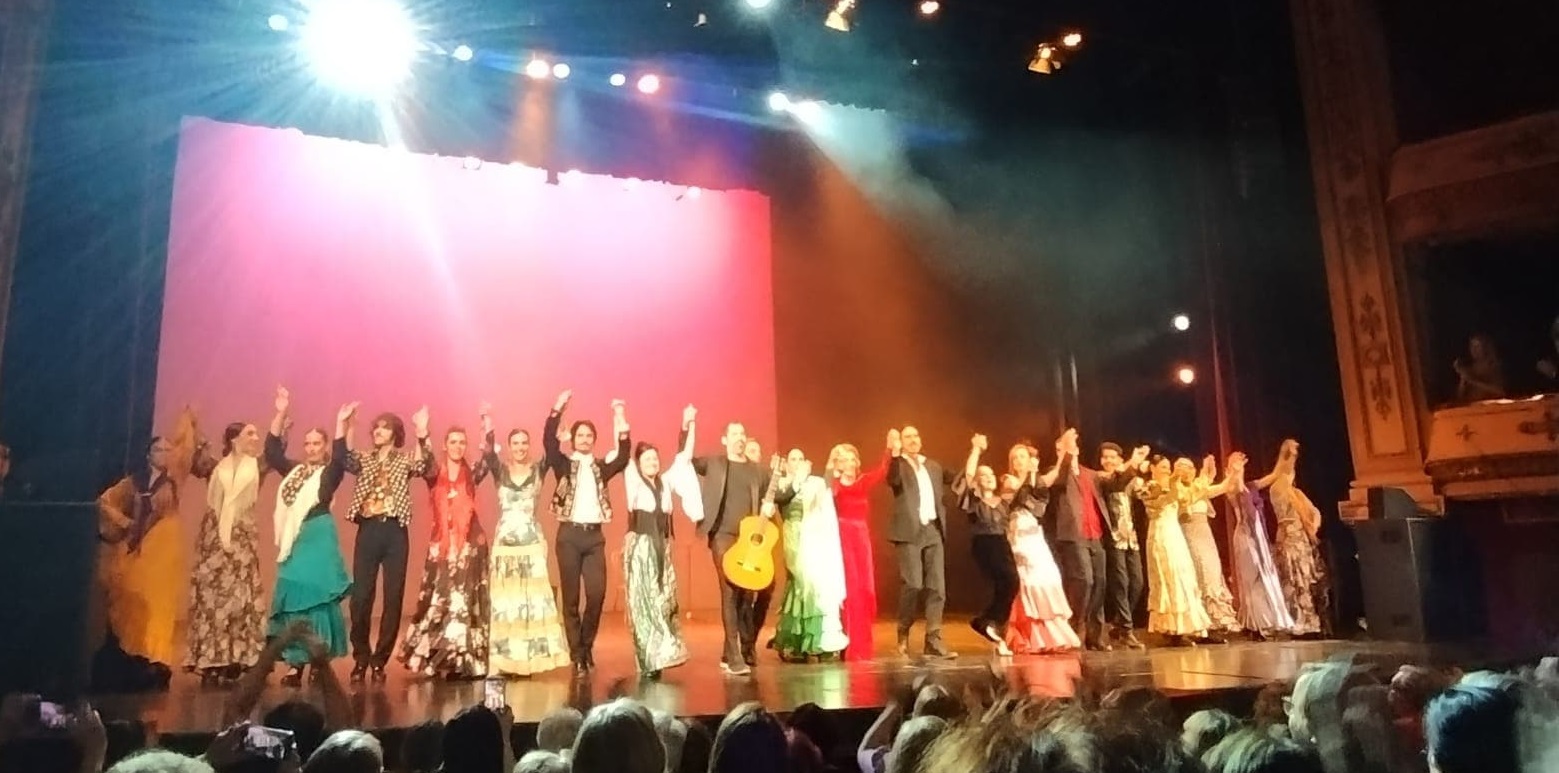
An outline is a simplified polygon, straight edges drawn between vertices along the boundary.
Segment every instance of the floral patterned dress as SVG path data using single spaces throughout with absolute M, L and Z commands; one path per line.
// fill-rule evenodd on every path
M 1303 492 L 1295 486 L 1292 473 L 1279 476 L 1268 492 L 1277 523 L 1273 541 L 1275 565 L 1293 624 L 1292 632 L 1297 635 L 1317 634 L 1325 630 L 1321 614 L 1328 606 L 1328 587 L 1321 559 L 1318 539 L 1307 523 L 1319 524 L 1319 511 Z
M 239 671 L 256 663 L 265 640 L 266 615 L 257 549 L 258 533 L 254 511 L 266 466 L 255 457 L 232 453 L 216 463 L 207 485 L 207 508 L 200 525 L 196 564 L 192 578 L 185 669 Z
M 538 463 L 517 480 L 491 451 L 487 462 L 495 477 L 500 513 L 493 545 L 490 571 L 491 615 L 489 674 L 525 676 L 567 666 L 571 662 L 550 577 L 548 544 L 535 518 L 545 469 Z M 489 434 L 487 446 L 494 449 L 493 437 Z
M 400 659 L 410 671 L 428 676 L 456 679 L 478 677 L 487 674 L 489 650 L 488 542 L 475 515 L 475 487 L 488 474 L 485 460 L 473 466 L 461 461 L 451 474 L 449 463 L 439 464 L 430 473 L 429 482 L 434 519 L 416 613 L 406 631 Z

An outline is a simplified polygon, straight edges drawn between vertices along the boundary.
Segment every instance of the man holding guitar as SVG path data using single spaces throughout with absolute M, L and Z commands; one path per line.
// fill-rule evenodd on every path
M 724 451 L 721 455 L 693 457 L 693 467 L 699 478 L 705 517 L 698 526 L 698 533 L 708 538 L 716 572 L 722 579 L 720 587 L 723 625 L 725 636 L 722 669 L 729 675 L 747 675 L 755 661 L 756 639 L 766 616 L 772 592 L 772 573 L 768 586 L 761 589 L 750 589 L 739 586 L 723 567 L 725 554 L 738 543 L 744 517 L 755 515 L 770 519 L 775 511 L 772 472 L 746 457 L 747 437 L 744 424 L 733 422 L 728 424 L 722 439 Z M 760 563 L 763 557 L 772 562 L 772 552 L 762 557 L 749 545 L 743 545 L 747 552 L 742 561 L 750 565 Z M 690 408 L 685 417 L 683 435 L 693 429 L 696 412 Z M 761 546 L 773 551 L 771 541 Z

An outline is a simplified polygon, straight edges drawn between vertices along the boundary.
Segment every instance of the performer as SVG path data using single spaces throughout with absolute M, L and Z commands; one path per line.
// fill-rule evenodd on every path
M 1016 497 L 1023 484 L 1018 476 L 1003 476 L 1001 496 L 1010 506 L 1010 540 L 1019 582 L 1017 596 L 1010 612 L 1007 640 L 1011 650 L 1029 654 L 1062 652 L 1081 648 L 1082 643 L 1068 621 L 1073 614 L 1067 601 L 1061 574 L 1035 512 L 1042 511 L 1042 503 L 1018 501 Z
M 663 471 L 659 451 L 650 444 L 639 442 L 624 478 L 630 519 L 623 550 L 623 571 L 626 582 L 628 614 L 638 669 L 646 678 L 657 679 L 663 670 L 684 664 L 689 656 L 680 633 L 677 582 L 671 555 L 673 493 L 682 494 L 684 509 L 692 508 L 689 518 L 702 521 L 702 505 L 691 463 L 694 434 L 690 429 L 682 439 L 683 445 L 670 466 Z M 690 405 L 684 412 L 684 425 L 689 424 L 697 411 Z
M 787 456 L 785 474 L 780 497 L 789 500 L 783 509 L 783 541 L 787 574 L 786 588 L 780 605 L 775 644 L 783 661 L 796 662 L 835 658 L 845 650 L 849 641 L 843 628 L 842 607 L 846 598 L 846 582 L 838 519 L 827 483 L 823 478 L 812 474 L 812 465 L 800 449 L 792 449 Z
M 354 551 L 351 609 L 351 639 L 355 665 L 349 678 L 360 683 L 371 669 L 374 681 L 385 680 L 385 667 L 393 652 L 399 629 L 409 551 L 407 528 L 413 514 L 409 478 L 424 476 L 434 463 L 427 430 L 428 412 L 425 406 L 412 415 L 418 445 L 414 454 L 400 451 L 405 443 L 405 424 L 395 414 L 385 413 L 375 418 L 371 432 L 373 447 L 370 451 L 355 451 L 348 444 L 359 403 L 353 402 L 342 407 L 338 413 L 333 453 L 357 480 L 347 520 L 359 525 Z M 370 645 L 371 621 L 377 583 L 382 570 L 384 595 L 377 643 Z
M 179 522 L 180 488 L 191 475 L 208 478 L 212 467 L 199 438 L 196 416 L 188 407 L 176 419 L 174 429 L 167 437 L 154 437 L 149 444 L 144 469 L 127 475 L 99 496 L 100 538 L 112 546 L 103 552 L 102 578 L 105 584 L 109 627 L 123 650 L 167 669 L 175 660 L 175 624 L 186 579 L 183 531 Z
M 1145 503 L 1149 521 L 1148 526 L 1147 583 L 1150 632 L 1165 634 L 1178 643 L 1193 644 L 1192 638 L 1204 636 L 1211 624 L 1205 610 L 1196 580 L 1196 568 L 1180 522 L 1181 485 L 1175 480 L 1170 461 L 1159 455 L 1152 462 L 1150 480 L 1137 494 Z
M 756 638 L 766 616 L 773 591 L 772 587 L 756 592 L 739 588 L 724 579 L 723 556 L 738 538 L 740 519 L 757 512 L 766 517 L 773 517 L 775 506 L 763 504 L 763 494 L 772 484 L 768 470 L 748 459 L 746 453 L 748 442 L 744 425 L 733 421 L 727 425 L 722 441 L 724 455 L 692 458 L 692 465 L 700 481 L 703 518 L 698 527 L 699 536 L 707 538 L 717 575 L 721 577 L 722 622 L 725 638 L 721 666 L 725 673 L 735 676 L 748 675 L 755 662 Z M 688 447 L 687 438 L 695 429 L 696 410 L 685 415 L 679 446 Z
M 405 633 L 400 659 L 409 671 L 430 677 L 464 679 L 486 676 L 489 655 L 488 630 L 490 615 L 488 579 L 488 541 L 475 512 L 476 488 L 489 473 L 485 453 L 473 464 L 467 462 L 467 432 L 457 425 L 446 432 L 443 463 L 430 466 L 423 475 L 429 487 L 432 527 L 415 614 Z
M 1083 638 L 1086 648 L 1106 652 L 1111 648 L 1104 631 L 1105 553 L 1102 541 L 1105 531 L 1104 515 L 1107 511 L 1097 471 L 1079 465 L 1078 435 L 1076 429 L 1067 429 L 1058 442 L 1059 472 L 1051 489 L 1045 517 L 1047 531 L 1061 568 L 1069 604 L 1073 612 L 1072 626 Z
M 572 453 L 566 456 L 561 450 L 559 429 L 572 395 L 571 391 L 562 391 L 544 425 L 543 440 L 546 463 L 557 480 L 551 510 L 559 522 L 556 549 L 561 578 L 564 626 L 576 675 L 583 676 L 594 668 L 593 645 L 598 630 L 606 588 L 605 543 L 602 529 L 612 516 L 607 487 L 610 480 L 623 472 L 630 461 L 631 445 L 623 400 L 612 401 L 615 447 L 603 460 L 593 456 L 597 432 L 593 423 L 586 420 L 575 421 L 568 432 Z M 584 589 L 584 609 L 580 609 L 580 586 Z
M 828 471 L 840 528 L 840 539 L 844 562 L 845 592 L 843 623 L 849 643 L 844 655 L 847 660 L 869 660 L 874 654 L 872 627 L 876 618 L 877 609 L 870 523 L 870 490 L 886 479 L 890 452 L 885 452 L 878 466 L 863 472 L 861 457 L 855 446 L 841 443 L 830 451 Z M 888 448 L 901 441 L 900 432 L 893 430 L 888 433 Z M 928 646 L 927 654 L 935 657 L 941 654 Z
M 223 432 L 222 458 L 215 465 L 206 490 L 207 507 L 199 531 L 196 566 L 192 575 L 185 670 L 200 672 L 203 684 L 234 680 L 257 661 L 265 640 L 265 612 L 262 600 L 254 509 L 267 467 L 259 458 L 263 448 L 258 430 L 253 424 L 232 423 Z
M 1293 438 L 1282 441 L 1277 463 L 1273 471 L 1256 482 L 1257 490 L 1270 488 L 1269 494 L 1276 518 L 1275 561 L 1290 614 L 1294 621 L 1294 635 L 1314 635 L 1324 630 L 1321 612 L 1326 609 L 1329 593 L 1324 569 L 1320 557 L 1318 536 L 1321 520 L 1320 512 L 1295 483 L 1299 444 Z
M 1006 643 L 1008 623 L 1018 591 L 1018 570 L 1008 535 L 1010 527 L 1010 503 L 1001 498 L 994 469 L 978 463 L 988 444 L 985 435 L 977 434 L 973 436 L 963 476 L 953 482 L 953 492 L 958 498 L 958 507 L 969 519 L 971 534 L 971 548 L 976 565 L 985 575 L 991 587 L 991 602 L 971 620 L 971 627 L 994 644 L 998 655 L 1007 656 L 1013 654 Z
M 1144 649 L 1144 644 L 1134 634 L 1135 612 L 1144 592 L 1143 560 L 1132 512 L 1135 494 L 1142 484 L 1142 474 L 1147 464 L 1148 446 L 1137 446 L 1129 459 L 1124 458 L 1120 445 L 1108 442 L 1101 445 L 1099 482 L 1105 499 L 1109 521 L 1108 534 L 1104 540 L 1106 560 L 1106 617 L 1113 629 L 1112 638 L 1125 646 L 1135 649 Z
M 946 594 L 944 552 L 946 533 L 945 493 L 947 484 L 957 481 L 959 476 L 945 472 L 940 464 L 922 455 L 923 441 L 917 427 L 907 426 L 890 434 L 887 480 L 894 497 L 888 537 L 893 546 L 902 582 L 898 607 L 897 648 L 901 655 L 907 655 L 909 637 L 921 600 L 924 595 L 925 624 L 925 651 L 927 656 L 945 659 L 955 657 L 943 644 L 941 627 Z M 990 639 L 983 625 L 975 629 Z
M 1294 621 L 1288 611 L 1281 584 L 1269 549 L 1260 494 L 1245 483 L 1246 456 L 1237 452 L 1230 455 L 1226 465 L 1227 497 L 1235 523 L 1231 544 L 1235 582 L 1240 591 L 1239 620 L 1242 627 L 1262 639 L 1279 632 L 1290 632 L 1294 627 Z
M 500 514 L 493 543 L 489 585 L 491 614 L 488 674 L 527 676 L 558 668 L 570 662 L 549 575 L 547 543 L 536 520 L 546 468 L 541 464 L 533 464 L 529 456 L 531 437 L 523 428 L 510 431 L 507 440 L 507 461 L 500 460 L 489 414 L 484 409 L 482 419 L 486 443 L 487 466 L 494 476 Z
M 1232 595 L 1227 586 L 1216 541 L 1209 522 L 1216 515 L 1211 500 L 1230 491 L 1228 480 L 1214 484 L 1217 461 L 1210 455 L 1205 458 L 1200 473 L 1189 459 L 1182 458 L 1175 461 L 1174 468 L 1184 499 L 1182 503 L 1182 528 L 1196 565 L 1196 576 L 1205 609 L 1211 622 L 1210 635 L 1214 641 L 1221 642 L 1222 638 L 1212 632 L 1232 633 L 1240 630 Z
M 340 604 L 353 590 L 341 553 L 336 524 L 330 512 L 334 496 L 343 479 L 345 470 L 343 456 L 329 454 L 329 437 L 321 427 L 308 430 L 304 436 L 302 461 L 290 460 L 285 453 L 285 435 L 290 425 L 290 395 L 286 388 L 278 387 L 275 403 L 276 411 L 265 442 L 266 464 L 282 474 L 274 512 L 275 539 L 278 550 L 277 578 L 271 601 L 267 631 L 269 637 L 283 637 L 298 622 L 303 620 L 326 647 L 329 659 L 347 655 L 348 635 Z M 303 642 L 294 642 L 282 650 L 282 659 L 291 667 L 282 684 L 289 686 L 301 685 L 304 664 L 320 666 Z

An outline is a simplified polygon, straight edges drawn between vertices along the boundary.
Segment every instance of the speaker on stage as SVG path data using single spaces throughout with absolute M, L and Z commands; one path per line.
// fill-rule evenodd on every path
M 1483 627 L 1482 596 L 1476 556 L 1465 539 L 1453 525 L 1440 518 L 1401 517 L 1372 518 L 1355 526 L 1366 619 L 1371 637 L 1384 640 L 1419 642 L 1460 640 L 1481 634 Z
M 73 698 L 87 687 L 94 626 L 90 623 L 98 547 L 98 513 L 96 503 L 0 503 L 0 694 L 16 691 L 38 692 L 57 699 Z

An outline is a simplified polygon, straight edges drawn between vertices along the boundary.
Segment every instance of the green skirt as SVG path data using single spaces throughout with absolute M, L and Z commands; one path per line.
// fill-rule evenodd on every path
M 332 658 L 347 655 L 349 638 L 341 603 L 350 594 L 352 583 L 342 556 L 335 521 L 327 510 L 307 516 L 303 522 L 287 559 L 280 564 L 270 610 L 267 634 L 273 637 L 279 635 L 297 619 L 307 620 L 318 637 L 324 642 Z M 284 661 L 293 666 L 306 664 L 310 658 L 306 649 L 298 645 L 289 645 L 283 652 Z

